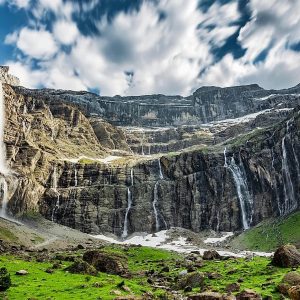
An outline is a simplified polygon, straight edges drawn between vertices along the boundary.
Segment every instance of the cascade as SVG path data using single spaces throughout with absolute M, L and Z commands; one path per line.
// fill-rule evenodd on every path
M 280 210 L 280 215 L 284 215 L 288 214 L 297 208 L 297 200 L 295 194 L 294 187 L 292 181 L 291 170 L 288 161 L 287 140 L 291 140 L 290 141 L 292 152 L 292 157 L 295 161 L 296 168 L 298 179 L 299 181 L 300 175 L 299 170 L 300 166 L 299 165 L 299 161 L 295 151 L 293 143 L 291 138 L 291 134 L 290 130 L 292 126 L 291 123 L 294 119 L 293 117 L 286 122 L 286 135 L 282 139 L 281 147 L 282 151 L 282 175 L 284 195 L 284 202 L 281 206 Z
M 154 188 L 153 196 L 153 200 L 152 205 L 155 217 L 156 225 L 156 231 L 158 231 L 160 230 L 159 217 L 159 213 L 157 207 L 159 198 L 158 197 L 158 189 L 160 180 L 164 179 L 163 175 L 162 170 L 160 159 L 158 159 L 159 171 L 159 180 L 156 181 Z M 163 217 L 162 217 L 166 230 L 167 228 L 167 224 Z
M 55 165 L 54 167 L 52 177 L 52 189 L 56 192 L 57 196 L 57 200 L 55 205 L 52 211 L 52 213 L 51 220 L 54 221 L 55 214 L 58 208 L 59 208 L 60 202 L 60 197 L 59 193 L 57 189 L 58 184 L 57 173 L 57 169 Z
M 74 186 L 77 187 L 78 183 L 78 171 L 75 165 L 74 174 Z
M 128 236 L 128 217 L 130 210 L 132 206 L 132 195 L 131 188 L 133 187 L 134 183 L 133 169 L 132 168 L 130 172 L 131 186 L 127 188 L 127 205 L 124 222 L 124 226 L 123 230 L 122 237 L 125 238 Z
M 160 159 L 158 159 L 159 171 L 159 175 L 160 179 L 164 179 L 163 173 L 162 170 L 161 163 Z
M 154 200 L 152 204 L 155 217 L 156 225 L 156 231 L 159 231 L 160 226 L 159 225 L 159 221 L 158 212 L 156 207 L 158 202 L 158 190 L 159 182 L 158 180 L 155 184 L 154 189 Z
M 0 217 L 1 217 L 5 218 L 6 216 L 8 200 L 8 185 L 4 177 L 1 177 L 0 180 L 0 188 L 2 193 L 1 194 L 2 202 L 2 206 L 0 212 Z
M 249 228 L 251 224 L 252 220 L 253 206 L 253 200 L 250 194 L 244 170 L 239 166 L 237 165 L 233 156 L 228 164 L 226 154 L 226 147 L 224 150 L 224 167 L 229 169 L 232 172 L 240 204 L 242 218 L 243 228 L 245 230 Z
M 9 175 L 10 172 L 6 164 L 6 150 L 4 140 L 5 118 L 5 103 L 3 89 L 2 83 L 0 81 L 0 177 L 1 175 L 0 182 L 1 194 L 2 202 L 2 206 L 0 212 L 0 216 L 5 218 L 7 214 L 7 206 L 9 198 L 8 195 L 8 184 L 6 180 L 5 176 Z

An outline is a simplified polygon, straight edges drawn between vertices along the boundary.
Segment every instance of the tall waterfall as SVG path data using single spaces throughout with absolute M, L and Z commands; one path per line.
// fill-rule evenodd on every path
M 124 222 L 124 226 L 123 230 L 122 237 L 125 238 L 128 236 L 128 217 L 130 210 L 132 206 L 132 202 L 133 202 L 131 189 L 134 185 L 134 182 L 133 169 L 131 169 L 130 174 L 131 182 L 131 186 L 127 188 L 127 205 Z
M 159 231 L 160 226 L 159 225 L 159 221 L 158 212 L 156 207 L 158 202 L 158 190 L 159 182 L 158 180 L 155 184 L 154 189 L 154 199 L 152 204 L 155 217 L 156 225 L 156 231 Z
M 152 205 L 154 213 L 156 225 L 156 231 L 159 231 L 161 226 L 160 227 L 159 212 L 157 207 L 159 198 L 158 191 L 160 180 L 163 180 L 164 178 L 161 165 L 160 159 L 158 159 L 159 173 L 159 180 L 157 180 L 154 186 L 153 196 L 153 200 Z M 162 220 L 164 223 L 165 229 L 167 229 L 167 224 L 163 216 L 161 216 Z
M 56 192 L 57 196 L 57 198 L 56 203 L 52 211 L 52 213 L 51 220 L 54 221 L 55 214 L 58 208 L 59 208 L 60 202 L 60 195 L 57 188 L 58 186 L 57 169 L 57 168 L 58 167 L 54 166 L 52 177 L 52 189 Z
M 159 175 L 160 179 L 164 179 L 163 173 L 162 170 L 161 163 L 160 159 L 158 159 L 159 171 Z
M 74 186 L 77 187 L 78 183 L 78 171 L 75 165 L 74 174 Z
M 0 216 L 5 218 L 7 215 L 7 207 L 9 198 L 8 195 L 8 184 L 6 178 L 4 177 L 10 174 L 9 170 L 6 163 L 6 150 L 4 141 L 5 119 L 5 102 L 3 88 L 1 81 L 0 83 L 0 177 L 0 186 L 1 192 L 2 204 L 0 212 Z
M 287 141 L 286 137 L 290 139 L 291 135 L 290 134 L 291 123 L 292 119 L 291 119 L 287 121 L 286 126 L 286 136 L 283 137 L 281 145 L 282 151 L 282 175 L 283 181 L 284 197 L 284 201 L 283 205 L 280 210 L 281 215 L 285 215 L 291 212 L 297 208 L 297 200 L 295 196 L 294 186 L 293 188 L 291 173 L 288 161 L 287 146 Z M 298 178 L 299 178 L 299 162 L 296 154 L 294 148 L 293 143 L 292 146 L 292 150 L 296 165 Z
M 232 173 L 236 188 L 240 204 L 242 219 L 243 229 L 245 230 L 249 228 L 251 224 L 252 220 L 253 210 L 253 200 L 250 194 L 245 173 L 243 167 L 237 165 L 233 156 L 232 155 L 231 159 L 229 163 L 227 162 L 226 151 L 226 147 L 224 150 L 224 167 L 229 169 Z

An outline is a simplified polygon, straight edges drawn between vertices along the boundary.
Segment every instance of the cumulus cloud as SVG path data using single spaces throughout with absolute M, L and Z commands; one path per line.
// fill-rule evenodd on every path
M 58 50 L 56 43 L 51 33 L 43 29 L 37 30 L 32 29 L 25 27 L 20 32 L 17 41 L 16 45 L 22 52 L 30 57 L 37 59 L 48 59 L 52 57 Z
M 300 53 L 292 50 L 290 46 L 300 42 L 300 2 L 295 0 L 272 0 L 268 1 L 250 0 L 248 6 L 252 17 L 241 24 L 242 13 L 235 0 L 223 4 L 216 1 L 204 12 L 198 8 L 198 0 L 180 1 L 163 0 L 157 1 L 144 0 L 138 10 L 128 10 L 116 13 L 112 20 L 105 15 L 91 20 L 100 33 L 87 35 L 79 31 L 80 26 L 73 17 L 81 18 L 81 14 L 89 14 L 99 5 L 99 0 L 85 2 L 80 6 L 72 1 L 54 0 L 39 0 L 32 11 L 36 19 L 36 25 L 32 24 L 7 36 L 5 42 L 16 46 L 24 55 L 12 69 L 16 71 L 24 83 L 30 82 L 30 74 L 33 74 L 30 86 L 43 85 L 54 88 L 61 88 L 78 90 L 98 88 L 104 95 L 161 93 L 187 95 L 201 85 L 217 85 L 224 86 L 257 82 L 265 88 L 284 88 L 300 82 Z M 235 60 L 233 53 L 226 53 L 220 58 L 214 57 L 214 50 L 222 48 L 233 34 L 238 34 L 238 42 L 246 54 Z M 44 18 L 46 11 L 54 12 L 55 18 L 47 28 Z
M 72 22 L 64 20 L 56 21 L 53 27 L 53 33 L 56 39 L 61 43 L 65 45 L 69 45 L 73 43 L 76 39 L 79 33 L 77 26 L 74 22 Z

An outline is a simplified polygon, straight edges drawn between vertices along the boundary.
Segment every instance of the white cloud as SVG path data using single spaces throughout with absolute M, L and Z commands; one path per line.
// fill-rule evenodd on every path
M 0 0 L 0 5 L 2 5 L 6 3 L 9 5 L 14 6 L 15 6 L 20 9 L 25 9 L 29 7 L 30 3 L 31 0 Z
M 45 72 L 37 70 L 34 70 L 29 66 L 25 64 L 20 62 L 9 61 L 5 63 L 10 66 L 10 73 L 16 76 L 20 79 L 22 85 L 29 88 L 35 88 L 43 85 L 46 81 L 46 79 Z
M 75 23 L 73 22 L 68 21 L 64 20 L 56 21 L 53 27 L 53 32 L 56 39 L 61 43 L 65 45 L 69 45 L 73 43 L 76 39 L 79 34 L 79 32 Z
M 44 29 L 38 30 L 30 29 L 25 27 L 20 31 L 18 39 L 16 44 L 19 49 L 25 54 L 33 58 L 38 59 L 48 59 L 52 57 L 58 50 L 57 46 L 50 32 L 43 30 Z
M 252 13 L 252 17 L 242 29 L 237 25 L 241 18 L 237 1 L 232 1 L 222 5 L 216 2 L 204 13 L 197 8 L 199 0 L 179 1 L 166 0 L 142 2 L 140 9 L 118 13 L 110 22 L 105 15 L 97 20 L 92 20 L 101 33 L 88 36 L 81 34 L 73 18 L 74 14 L 87 14 L 98 6 L 99 0 L 94 0 L 81 6 L 71 1 L 55 0 L 39 0 L 37 5 L 31 10 L 36 17 L 34 29 L 24 28 L 7 36 L 5 42 L 17 46 L 25 55 L 23 70 L 20 66 L 22 61 L 14 68 L 21 72 L 27 83 L 30 72 L 34 74 L 31 84 L 43 84 L 48 87 L 80 90 L 90 88 L 99 88 L 102 95 L 159 93 L 188 95 L 201 85 L 230 85 L 256 83 L 268 88 L 276 88 L 287 87 L 300 82 L 299 70 L 300 53 L 288 49 L 289 45 L 300 41 L 300 1 L 290 0 L 272 0 L 268 1 L 250 0 L 248 5 Z M 227 39 L 235 33 L 239 33 L 239 43 L 245 51 L 245 56 L 235 60 L 232 54 L 227 54 L 221 60 L 216 61 L 212 50 L 223 46 Z M 50 9 L 56 16 L 52 24 L 52 32 L 46 31 L 44 18 Z M 41 80 L 35 80 L 37 72 L 31 69 L 31 58 L 39 60 L 38 64 Z M 254 63 L 256 58 L 267 48 L 268 52 L 264 60 Z M 134 73 L 132 77 L 128 78 L 127 71 Z

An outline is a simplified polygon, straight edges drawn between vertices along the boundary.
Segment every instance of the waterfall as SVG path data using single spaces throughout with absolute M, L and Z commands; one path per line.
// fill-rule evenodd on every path
M 75 165 L 74 174 L 74 186 L 77 187 L 78 183 L 78 171 Z
M 291 173 L 290 167 L 288 162 L 287 141 L 289 138 L 290 142 L 292 151 L 292 155 L 294 159 L 298 178 L 298 181 L 300 177 L 299 170 L 299 161 L 295 151 L 293 143 L 291 139 L 291 135 L 290 130 L 292 126 L 291 123 L 294 119 L 293 117 L 286 122 L 286 135 L 283 137 L 281 145 L 282 151 L 282 176 L 284 195 L 284 202 L 280 209 L 280 215 L 284 215 L 288 214 L 297 208 L 297 201 L 294 189 Z
M 127 188 L 127 205 L 124 222 L 124 226 L 123 230 L 122 237 L 125 238 L 128 236 L 128 217 L 130 210 L 132 206 L 132 195 L 131 188 L 134 186 L 134 182 L 133 169 L 131 169 L 130 174 L 131 183 L 130 187 Z
M 158 159 L 159 171 L 159 175 L 160 179 L 164 179 L 163 173 L 162 170 L 161 163 L 160 159 Z
M 6 149 L 4 141 L 5 119 L 5 102 L 3 88 L 1 81 L 0 84 L 0 177 L 0 186 L 1 190 L 2 206 L 0 212 L 0 216 L 4 218 L 7 216 L 7 207 L 9 198 L 8 195 L 8 184 L 6 179 L 5 176 L 9 175 L 10 171 L 7 167 L 6 160 Z
M 153 196 L 153 200 L 152 205 L 154 213 L 156 225 L 156 231 L 160 231 L 159 212 L 157 207 L 159 198 L 158 197 L 158 191 L 160 180 L 162 180 L 164 179 L 161 165 L 160 159 L 158 159 L 159 173 L 159 180 L 157 180 L 154 186 Z M 164 216 L 161 216 L 165 226 L 165 229 L 168 229 L 167 224 L 163 217 Z
M 154 189 L 154 199 L 152 204 L 155 217 L 156 225 L 156 231 L 159 231 L 160 226 L 159 225 L 159 221 L 158 212 L 156 207 L 158 202 L 158 190 L 159 182 L 158 180 L 155 184 Z
M 54 221 L 55 214 L 58 208 L 59 208 L 60 202 L 60 197 L 59 193 L 57 189 L 58 185 L 57 171 L 57 167 L 55 165 L 54 167 L 52 177 L 52 189 L 56 192 L 57 196 L 56 204 L 55 205 L 52 211 L 52 213 L 51 220 Z
M 243 168 L 237 165 L 233 156 L 228 164 L 226 154 L 226 147 L 224 150 L 224 167 L 229 169 L 232 172 L 240 204 L 241 212 L 243 227 L 244 231 L 250 227 L 252 221 L 253 205 L 253 200 L 250 194 L 245 174 Z
M 0 186 L 2 194 L 1 193 L 2 202 L 2 206 L 0 212 L 0 217 L 6 218 L 7 207 L 8 201 L 8 185 L 4 177 L 1 177 L 0 180 Z
M 288 163 L 288 160 L 286 148 L 286 135 L 282 140 L 282 154 L 283 158 L 282 161 L 282 174 L 283 178 L 284 196 L 284 206 L 281 210 L 281 211 L 284 215 L 289 213 L 294 210 L 297 206 L 297 202 L 295 198 L 294 189 L 291 178 L 290 171 Z

